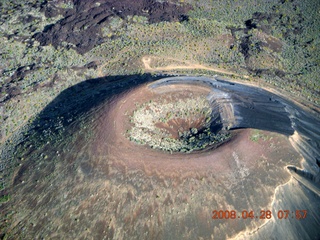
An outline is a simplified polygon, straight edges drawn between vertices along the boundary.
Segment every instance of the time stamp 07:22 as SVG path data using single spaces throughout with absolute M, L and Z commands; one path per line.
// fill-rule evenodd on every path
M 297 210 L 293 211 L 287 210 L 280 210 L 276 211 L 273 215 L 272 211 L 268 210 L 261 210 L 258 212 L 251 211 L 245 210 L 241 211 L 231 210 L 213 210 L 212 213 L 212 219 L 272 219 L 270 218 L 275 217 L 278 219 L 295 219 L 299 220 L 304 219 L 307 217 L 307 210 Z

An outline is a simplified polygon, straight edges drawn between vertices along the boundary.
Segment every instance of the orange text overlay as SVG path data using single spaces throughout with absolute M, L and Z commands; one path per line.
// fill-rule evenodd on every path
M 272 212 L 273 211 L 267 210 L 253 211 L 245 210 L 241 211 L 231 210 L 213 210 L 212 213 L 212 219 L 270 219 L 274 217 L 278 219 L 298 219 L 296 220 L 305 219 L 307 216 L 307 210 L 297 210 L 293 211 L 287 210 L 280 210 Z

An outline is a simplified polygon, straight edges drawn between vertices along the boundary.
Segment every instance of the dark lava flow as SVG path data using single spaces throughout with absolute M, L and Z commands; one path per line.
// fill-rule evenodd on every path
M 8 239 L 25 238 L 103 239 L 180 239 L 210 238 L 224 239 L 234 237 L 238 239 L 268 239 L 272 238 L 303 239 L 320 239 L 320 233 L 320 184 L 319 180 L 320 158 L 320 121 L 318 116 L 275 94 L 262 89 L 217 78 L 193 77 L 170 77 L 162 79 L 147 74 L 143 75 L 106 77 L 86 81 L 66 89 L 42 111 L 27 130 L 11 139 L 17 144 L 6 143 L 1 152 L 2 199 L 8 197 L 9 201 L 1 203 L 1 236 Z M 178 89 L 181 84 L 210 89 L 208 97 L 215 113 L 219 114 L 224 128 L 237 133 L 235 138 L 215 150 L 192 154 L 168 154 L 126 142 L 121 133 L 115 133 L 122 125 L 121 119 L 126 117 L 120 109 L 130 103 L 134 104 L 134 96 L 165 87 L 172 87 Z M 272 138 L 279 139 L 269 149 L 276 149 L 275 155 L 263 151 L 255 155 L 249 151 L 244 153 L 247 144 L 252 144 L 257 151 L 262 147 L 247 140 L 248 127 L 281 134 L 273 134 Z M 239 212 L 252 209 L 257 212 L 270 209 L 275 216 L 268 221 L 243 219 L 215 220 L 211 219 L 213 209 L 228 210 L 232 208 Z M 288 219 L 276 219 L 277 211 L 286 209 L 293 212 L 304 209 L 308 211 L 308 218 L 297 220 L 293 216 Z M 280 142 L 286 145 L 275 146 Z M 284 142 L 290 140 L 291 145 Z
M 168 2 L 164 2 L 153 0 L 137 0 L 133 1 L 129 0 L 98 0 L 89 0 L 91 1 L 75 0 L 71 1 L 75 7 L 66 10 L 58 5 L 63 1 L 59 0 L 57 1 L 49 1 L 41 7 L 46 16 L 51 18 L 63 14 L 63 18 L 56 23 L 46 26 L 43 32 L 36 33 L 33 37 L 43 45 L 47 45 L 51 44 L 56 47 L 66 44 L 70 47 L 75 49 L 82 54 L 90 50 L 99 44 L 105 42 L 107 37 L 104 37 L 101 30 L 113 17 L 118 17 L 124 20 L 124 22 L 128 21 L 126 16 L 143 16 L 147 18 L 150 24 L 163 21 L 184 21 L 188 20 L 187 12 L 193 8 L 187 4 Z M 112 37 L 117 37 L 114 33 Z

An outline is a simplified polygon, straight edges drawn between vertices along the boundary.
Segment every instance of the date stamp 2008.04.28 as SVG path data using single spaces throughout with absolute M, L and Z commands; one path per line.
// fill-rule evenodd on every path
M 274 212 L 273 214 L 271 210 L 261 210 L 257 212 L 250 210 L 252 211 L 244 210 L 240 211 L 232 210 L 213 210 L 212 213 L 212 219 L 272 219 L 270 218 L 275 217 L 278 219 L 295 219 L 299 220 L 304 219 L 307 217 L 307 210 L 296 210 L 292 211 L 288 210 L 279 210 Z

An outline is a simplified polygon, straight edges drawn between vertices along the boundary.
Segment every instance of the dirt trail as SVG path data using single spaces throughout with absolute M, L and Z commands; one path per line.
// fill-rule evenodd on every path
M 148 55 L 142 57 L 142 61 L 144 69 L 151 72 L 176 70 L 183 69 L 188 69 L 192 70 L 199 69 L 211 71 L 232 76 L 239 77 L 242 79 L 232 79 L 232 82 L 249 85 L 251 86 L 258 87 L 290 100 L 301 107 L 305 110 L 310 111 L 311 108 L 315 114 L 319 114 L 320 108 L 314 104 L 302 98 L 297 96 L 278 88 L 275 89 L 275 87 L 269 84 L 262 79 L 256 77 L 244 75 L 240 75 L 227 70 L 223 70 L 218 68 L 206 66 L 188 61 L 184 61 L 177 59 L 168 57 L 166 58 L 162 58 L 154 56 L 146 56 Z M 152 64 L 157 61 L 162 61 L 163 63 L 173 61 L 178 64 L 169 64 L 163 67 L 152 67 Z
M 152 71 L 168 71 L 182 69 L 200 69 L 204 70 L 213 71 L 219 73 L 236 76 L 241 77 L 248 78 L 250 77 L 241 75 L 225 70 L 220 69 L 218 68 L 210 67 L 195 63 L 192 63 L 188 61 L 183 61 L 176 59 L 172 58 L 168 58 L 166 59 L 177 62 L 181 64 L 172 64 L 162 67 L 151 67 L 152 62 L 156 60 L 161 59 L 160 58 L 152 56 L 145 56 L 141 58 L 143 59 L 142 60 L 145 70 Z

